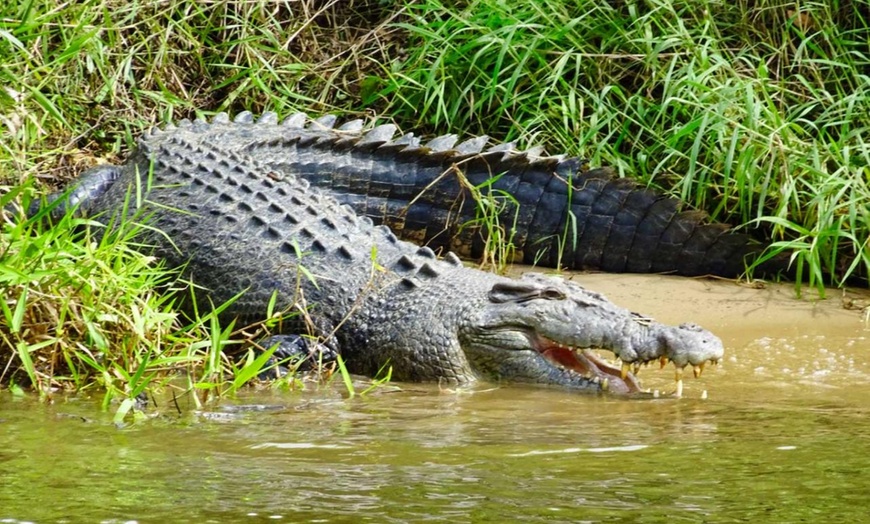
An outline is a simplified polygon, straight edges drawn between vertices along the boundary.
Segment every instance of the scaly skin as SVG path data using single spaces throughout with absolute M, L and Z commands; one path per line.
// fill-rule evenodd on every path
M 423 145 L 411 133 L 394 140 L 395 126 L 384 125 L 363 133 L 361 120 L 349 122 L 334 130 L 334 115 L 311 121 L 299 113 L 278 124 L 274 114 L 267 113 L 255 123 L 250 113 L 242 113 L 233 121 L 220 114 L 212 123 L 184 124 L 188 129 L 222 147 L 257 159 L 270 170 L 302 176 L 313 184 L 326 189 L 341 202 L 351 205 L 356 211 L 390 227 L 401 238 L 442 251 L 452 250 L 465 257 L 480 258 L 486 245 L 480 228 L 466 226 L 475 218 L 477 205 L 467 186 L 482 187 L 481 194 L 509 193 L 519 206 L 506 204 L 499 214 L 499 225 L 516 230 L 511 240 L 516 248 L 516 262 L 574 269 L 597 269 L 611 272 L 672 273 L 691 276 L 700 275 L 739 276 L 764 247 L 748 235 L 732 231 L 726 224 L 711 223 L 705 213 L 683 209 L 680 201 L 613 175 L 609 169 L 586 169 L 583 161 L 562 156 L 545 156 L 542 150 L 518 151 L 512 142 L 486 148 L 488 137 L 474 137 L 459 144 L 455 135 L 440 136 Z M 769 272 L 782 271 L 781 258 L 764 269 Z
M 206 139 L 200 129 L 177 129 L 157 132 L 142 139 L 136 152 L 123 167 L 102 166 L 82 177 L 89 190 L 78 194 L 82 207 L 89 215 L 106 216 L 121 210 L 131 191 L 141 187 L 143 208 L 129 211 L 158 229 L 143 240 L 172 266 L 185 266 L 187 274 L 197 285 L 196 296 L 201 308 L 210 303 L 221 304 L 244 290 L 244 294 L 224 312 L 225 317 L 251 321 L 262 319 L 274 292 L 278 308 L 306 307 L 308 325 L 299 318 L 283 323 L 285 333 L 301 333 L 310 329 L 344 357 L 351 372 L 373 376 L 385 363 L 392 366 L 394 380 L 432 380 L 461 384 L 480 379 L 553 385 L 589 392 L 637 393 L 638 387 L 632 374 L 602 364 L 583 350 L 590 347 L 610 350 L 627 365 L 669 358 L 680 368 L 722 359 L 722 342 L 709 332 L 691 324 L 674 327 L 660 324 L 612 304 L 600 295 L 556 277 L 533 275 L 512 279 L 464 267 L 453 253 L 439 260 L 432 251 L 400 240 L 385 226 L 376 226 L 290 172 L 276 172 L 271 165 L 239 152 L 227 152 L 223 141 Z
M 611 272 L 672 273 L 690 276 L 702 275 L 739 276 L 765 247 L 751 237 L 731 230 L 726 224 L 710 223 L 705 213 L 683 209 L 680 201 L 613 175 L 609 169 L 587 169 L 580 159 L 543 155 L 542 150 L 518 151 L 511 142 L 486 148 L 487 137 L 476 137 L 458 144 L 455 134 L 438 137 L 423 145 L 411 133 L 394 140 L 395 126 L 383 125 L 363 133 L 361 120 L 351 121 L 334 130 L 334 115 L 311 121 L 303 114 L 293 115 L 279 124 L 274 113 L 266 113 L 255 123 L 250 113 L 240 113 L 233 122 L 223 113 L 210 122 L 179 122 L 192 141 L 218 144 L 221 150 L 254 158 L 270 171 L 303 177 L 378 224 L 387 224 L 400 238 L 429 246 L 437 252 L 452 250 L 466 257 L 479 258 L 485 249 L 484 231 L 468 224 L 476 217 L 477 203 L 467 187 L 482 187 L 481 194 L 510 194 L 519 205 L 505 204 L 499 215 L 500 227 L 514 230 L 515 261 L 547 267 L 602 270 Z M 787 260 L 779 257 L 758 269 L 769 274 L 784 271 Z

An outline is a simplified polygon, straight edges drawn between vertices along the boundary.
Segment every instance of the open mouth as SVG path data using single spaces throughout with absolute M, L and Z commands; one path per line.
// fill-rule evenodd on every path
M 542 338 L 538 338 L 534 346 L 541 355 L 551 362 L 563 368 L 571 370 L 589 379 L 598 381 L 602 386 L 603 390 L 619 394 L 633 394 L 648 391 L 641 389 L 636 373 L 642 364 L 648 364 L 648 362 L 623 363 L 621 368 L 609 364 L 590 349 L 570 347 Z M 673 395 L 681 398 L 683 389 L 683 368 L 678 366 L 675 369 L 675 382 L 676 390 Z M 696 378 L 700 377 L 705 364 L 693 365 L 693 373 Z M 660 361 L 662 369 L 670 361 L 665 357 L 661 357 Z M 718 364 L 718 360 L 712 360 L 712 364 Z
M 539 353 L 550 361 L 564 368 L 569 369 L 583 376 L 593 380 L 597 378 L 602 385 L 602 389 L 615 393 L 622 394 L 640 393 L 642 390 L 636 376 L 632 373 L 609 364 L 588 349 L 573 348 L 552 342 L 541 338 L 535 346 Z

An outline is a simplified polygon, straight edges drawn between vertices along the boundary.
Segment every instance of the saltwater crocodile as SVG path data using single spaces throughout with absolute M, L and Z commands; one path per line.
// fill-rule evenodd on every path
M 629 179 L 617 178 L 607 168 L 587 169 L 582 159 L 545 155 L 540 147 L 520 152 L 512 142 L 487 147 L 487 136 L 475 137 L 457 144 L 457 135 L 440 136 L 424 144 L 411 133 L 394 140 L 397 127 L 386 123 L 364 133 L 362 120 L 350 121 L 336 128 L 336 118 L 330 114 L 312 121 L 299 112 L 279 124 L 276 115 L 268 112 L 255 122 L 252 113 L 242 112 L 232 121 L 225 115 L 218 115 L 211 123 L 182 121 L 189 131 L 220 145 L 222 149 L 253 157 L 271 171 L 302 176 L 376 222 L 388 225 L 400 238 L 432 247 L 437 252 L 454 251 L 465 257 L 480 258 L 486 242 L 480 228 L 473 225 L 484 196 L 501 201 L 498 223 L 515 248 L 515 262 L 573 269 L 598 269 L 611 272 L 649 272 L 738 277 L 764 248 L 758 241 L 721 223 L 711 223 L 707 214 L 694 210 L 684 210 L 680 200 L 641 186 Z M 779 259 L 765 268 L 769 273 L 782 269 Z
M 679 377 L 684 366 L 692 365 L 697 376 L 706 362 L 722 359 L 723 345 L 717 337 L 696 325 L 667 326 L 612 304 L 604 297 L 556 276 L 532 275 L 513 279 L 465 267 L 452 252 L 440 260 L 431 249 L 399 240 L 387 227 L 378 226 L 309 184 L 290 169 L 275 170 L 273 163 L 228 145 L 224 136 L 206 131 L 222 126 L 239 136 L 249 117 L 245 114 L 234 124 L 219 116 L 213 124 L 202 121 L 150 132 L 141 138 L 135 152 L 124 166 L 100 166 L 85 174 L 63 204 L 77 203 L 88 215 L 108 217 L 125 209 L 135 217 L 146 217 L 150 226 L 145 243 L 172 266 L 182 266 L 195 285 L 198 304 L 220 304 L 244 292 L 223 314 L 246 322 L 262 319 L 274 295 L 276 308 L 297 308 L 301 313 L 283 324 L 285 333 L 312 332 L 331 348 L 341 353 L 350 371 L 372 376 L 387 363 L 395 380 L 434 380 L 464 384 L 478 379 L 549 384 L 585 391 L 638 392 L 638 384 L 627 368 L 651 361 L 673 361 Z M 389 144 L 377 130 L 364 136 L 329 133 L 330 151 L 372 152 Z M 587 348 L 610 349 L 623 364 L 621 369 L 606 364 Z M 294 117 L 285 126 L 291 134 L 303 129 Z M 266 124 L 249 125 L 252 139 Z

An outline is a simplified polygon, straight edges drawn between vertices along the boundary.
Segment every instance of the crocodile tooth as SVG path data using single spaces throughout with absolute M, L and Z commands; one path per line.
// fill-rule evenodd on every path
M 217 114 L 212 118 L 212 122 L 216 124 L 224 124 L 229 122 L 230 121 L 229 116 L 226 112 L 221 112 Z
M 337 129 L 340 131 L 351 132 L 353 133 L 361 131 L 363 127 L 364 121 L 361 119 L 357 119 L 346 122 Z
M 701 375 L 703 371 L 705 365 L 706 364 L 702 363 L 701 364 L 693 366 L 693 373 L 695 377 L 695 378 L 699 378 Z
M 454 134 L 447 134 L 435 138 L 429 141 L 425 146 L 433 152 L 443 152 L 451 150 L 458 140 L 458 136 Z
M 271 111 L 267 111 L 262 114 L 258 120 L 258 124 L 267 125 L 273 125 L 277 124 L 278 118 L 277 114 Z
M 675 396 L 679 398 L 682 396 L 683 388 L 683 380 L 682 382 L 683 369 L 675 364 L 675 379 L 676 387 Z
M 296 113 L 284 119 L 281 124 L 283 127 L 292 128 L 296 129 L 303 128 L 308 118 L 306 114 L 299 112 L 301 113 Z
M 661 356 L 659 360 L 660 364 L 660 369 L 663 369 L 669 361 L 669 358 L 666 356 Z
M 624 381 L 625 380 L 630 369 L 631 365 L 629 362 L 622 362 L 621 367 L 621 377 Z
M 248 124 L 253 123 L 254 120 L 253 115 L 250 111 L 243 111 L 238 113 L 234 119 L 234 123 Z
M 639 362 L 634 362 L 632 366 L 632 370 L 635 375 L 637 375 L 639 372 L 641 367 Z
M 337 119 L 336 115 L 329 114 L 320 117 L 312 121 L 310 128 L 314 130 L 321 129 L 332 129 L 336 123 Z
M 389 142 L 397 131 L 397 127 L 392 124 L 384 124 L 374 128 L 363 136 L 356 144 L 357 147 L 363 146 L 378 145 Z
M 600 386 L 601 390 L 605 392 L 609 391 L 609 378 L 604 378 L 601 382 Z

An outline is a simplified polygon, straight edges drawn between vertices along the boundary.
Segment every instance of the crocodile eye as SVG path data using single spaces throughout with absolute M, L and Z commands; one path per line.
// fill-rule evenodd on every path
M 566 295 L 561 291 L 557 289 L 553 288 L 547 288 L 541 291 L 540 297 L 549 300 L 562 300 L 566 299 Z
M 512 282 L 508 283 L 501 283 L 495 284 L 489 294 L 489 299 L 495 303 L 504 303 L 509 302 L 520 303 L 536 299 L 555 300 L 564 300 L 566 297 L 565 293 L 558 289 L 553 287 L 544 287 L 517 282 Z

